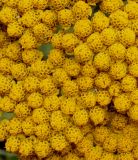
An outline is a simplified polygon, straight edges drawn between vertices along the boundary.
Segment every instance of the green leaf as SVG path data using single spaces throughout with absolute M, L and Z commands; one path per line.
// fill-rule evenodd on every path
M 14 117 L 14 113 L 10 113 L 9 111 L 9 113 L 5 112 L 4 111 L 1 117 L 2 121 L 4 119 L 8 119 L 9 120 L 13 118 Z
M 50 52 L 53 48 L 52 44 L 50 43 L 46 44 L 44 44 L 39 47 L 39 50 L 43 52 L 44 56 L 44 59 L 47 59 Z
M 57 33 L 62 30 L 62 26 L 61 25 L 57 25 L 55 33 Z

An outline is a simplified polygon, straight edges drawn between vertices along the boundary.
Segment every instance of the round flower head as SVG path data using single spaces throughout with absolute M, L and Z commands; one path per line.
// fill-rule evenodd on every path
M 24 80 L 24 84 L 23 84 L 25 91 L 29 92 L 30 93 L 37 91 L 39 87 L 40 82 L 38 78 L 34 76 L 30 76 L 26 77 L 26 79 Z
M 106 110 L 102 108 L 98 107 L 100 106 L 96 106 L 92 109 L 91 109 L 89 114 L 90 116 L 91 121 L 93 122 L 95 126 L 103 123 L 105 119 L 106 114 Z
M 80 160 L 80 157 L 76 156 L 78 155 L 74 153 L 69 152 L 71 153 L 68 153 L 65 157 L 64 156 L 65 160 Z
M 132 46 L 128 48 L 126 54 L 126 62 L 129 64 L 133 63 L 138 62 L 138 48 L 136 46 Z
M 81 70 L 81 74 L 84 76 L 88 76 L 92 78 L 96 76 L 97 72 L 97 71 L 94 65 L 93 66 L 93 61 L 92 60 L 87 62 L 82 66 Z
M 133 153 L 133 156 L 136 160 L 138 157 L 138 145 L 134 146 L 132 153 Z
M 33 27 L 33 32 L 35 36 L 39 42 L 40 43 L 46 43 L 50 42 L 51 39 L 53 34 L 52 32 L 53 31 L 49 29 L 45 24 L 41 23 L 38 24 Z
M 90 137 L 89 133 L 88 135 L 85 135 L 87 136 L 83 138 L 81 142 L 80 142 L 76 145 L 77 147 L 77 151 L 78 151 L 83 154 L 84 154 L 90 150 L 93 144 L 93 137 Z
M 81 131 L 78 127 L 74 126 L 72 126 L 68 127 L 65 131 L 65 135 L 67 139 L 70 143 L 75 143 L 76 144 L 80 142 L 83 138 L 83 135 Z
M 11 70 L 11 71 L 13 78 L 14 78 L 19 81 L 20 80 L 24 80 L 27 76 L 28 72 L 26 67 L 23 63 L 20 63 L 12 65 Z
M 82 92 L 78 99 L 77 98 L 78 101 L 77 102 L 85 108 L 93 108 L 95 106 L 96 102 L 96 93 L 89 91 L 87 92 Z
M 77 110 L 73 115 L 73 119 L 75 124 L 79 126 L 82 126 L 87 124 L 89 119 L 88 112 L 84 109 L 80 110 Z
M 122 80 L 121 82 L 122 90 L 126 92 L 130 92 L 136 89 L 137 85 L 137 81 L 136 78 L 130 75 L 126 75 Z
M 62 51 L 57 49 L 52 49 L 54 50 L 51 50 L 48 56 L 49 63 L 50 62 L 51 62 L 53 66 L 58 67 L 62 66 L 64 62 L 65 58 Z
M 110 65 L 111 61 L 110 56 L 107 54 L 103 52 L 101 52 L 95 55 L 93 63 L 96 68 L 97 69 L 101 71 L 105 71 L 109 70 Z
M 133 62 L 135 63 L 130 64 L 128 68 L 129 73 L 133 76 L 137 78 L 138 76 L 138 63 L 137 62 Z
M 49 119 L 49 113 L 43 108 L 36 108 L 38 109 L 34 109 L 32 115 L 33 121 L 37 124 L 39 124 L 47 122 Z
M 58 94 L 58 91 L 55 85 L 52 80 L 52 78 L 48 77 L 50 78 L 47 78 L 41 81 L 40 84 L 39 88 L 40 88 L 41 93 L 45 94 L 47 96 L 55 94 Z
M 0 61 L 0 72 L 4 74 L 11 74 L 11 68 L 14 63 L 13 61 L 8 58 L 1 58 Z
M 10 37 L 16 37 L 20 38 L 22 36 L 24 29 L 19 22 L 15 21 L 16 22 L 9 23 L 7 27 L 7 32 Z
M 138 6 L 137 2 L 129 1 L 128 4 L 125 5 L 124 10 L 128 15 L 129 19 L 137 19 L 138 18 L 138 14 L 137 9 L 138 11 Z
M 87 91 L 91 89 L 92 89 L 93 85 L 94 82 L 92 78 L 83 76 L 77 78 L 77 83 L 80 91 Z
M 27 65 L 31 65 L 32 64 L 38 60 L 41 60 L 43 57 L 43 53 L 40 51 L 36 49 L 28 49 L 30 50 L 25 50 L 22 52 L 22 56 L 23 62 L 27 64 Z
M 6 54 L 6 56 L 12 60 L 17 61 L 15 60 L 20 60 L 21 58 L 21 45 L 20 47 L 19 43 L 15 43 L 17 42 L 13 43 L 12 43 L 7 46 L 5 54 Z
M 6 151 L 10 152 L 15 153 L 19 151 L 20 143 L 21 143 L 18 137 L 16 136 L 12 136 L 8 137 L 8 139 L 6 141 L 5 145 Z
M 79 41 L 77 37 L 72 33 L 67 33 L 63 35 L 62 40 L 62 46 L 66 53 L 67 54 L 72 54 L 72 53 L 77 45 L 79 44 Z
M 122 78 L 126 76 L 127 71 L 127 67 L 126 63 L 118 61 L 117 62 L 112 64 L 110 69 L 110 73 L 111 77 L 115 79 L 116 80 L 122 79 Z
M 14 112 L 16 116 L 16 117 L 21 118 L 26 118 L 27 117 L 31 114 L 31 110 L 28 106 L 26 102 L 22 102 L 17 104 L 15 109 Z
M 128 95 L 127 95 L 123 93 L 123 94 L 118 95 L 120 96 L 115 97 L 114 102 L 114 106 L 117 111 L 118 112 L 123 113 L 127 111 L 127 109 L 128 111 L 131 106 L 131 101 L 129 99 Z
M 67 28 L 72 27 L 70 26 L 74 23 L 74 19 L 72 11 L 69 9 L 62 9 L 64 10 L 60 10 L 58 13 L 58 21 L 61 26 L 66 28 L 67 26 Z
M 117 143 L 118 148 L 118 152 L 120 153 L 124 153 L 131 152 L 133 148 L 134 145 L 132 139 L 130 137 L 123 134 L 121 135 L 119 135 L 118 138 L 118 145 Z
M 3 3 L 10 7 L 15 8 L 16 8 L 19 1 L 20 0 L 3 0 L 5 1 L 2 0 Z
M 92 19 L 92 27 L 95 32 L 100 32 L 109 26 L 109 18 L 105 16 L 105 14 L 100 11 L 99 11 L 95 13 Z
M 97 146 L 94 147 L 93 145 L 89 151 L 85 153 L 85 158 L 88 160 L 94 159 L 93 160 L 101 159 L 101 158 L 103 151 L 102 147 L 101 147 L 97 145 Z
M 21 141 L 19 149 L 19 153 L 23 156 L 27 156 L 32 155 L 34 150 L 33 147 L 33 143 L 30 139 L 26 138 L 22 141 Z
M 36 155 L 40 158 L 45 158 L 49 155 L 51 148 L 50 150 L 50 145 L 48 141 L 39 141 L 38 140 L 37 145 L 34 146 L 34 151 Z
M 19 11 L 19 12 L 24 13 L 32 9 L 33 9 L 34 4 L 33 6 L 33 0 L 23 0 L 18 2 L 18 7 L 17 7 Z
M 50 28 L 52 28 L 56 25 L 57 21 L 57 14 L 52 10 L 45 10 L 42 15 L 42 22 L 45 24 Z
M 128 115 L 132 120 L 137 121 L 138 121 L 138 113 L 137 115 L 138 111 L 138 105 L 136 104 L 134 105 L 129 109 L 128 114 Z
M 108 28 L 104 29 L 101 33 L 101 39 L 104 45 L 109 46 L 113 44 L 114 44 L 117 39 L 117 35 L 115 29 L 111 28 Z
M 52 38 L 51 39 L 52 46 L 57 49 L 62 49 L 62 45 L 65 43 L 66 46 L 66 43 L 64 41 L 63 43 L 62 36 L 64 36 L 60 31 L 59 33 L 53 34 Z M 72 39 L 71 38 L 71 40 L 72 40 Z M 68 42 L 67 43 L 68 45 Z
M 100 9 L 104 12 L 110 14 L 115 11 L 122 7 L 123 5 L 123 1 L 121 0 L 115 0 L 117 1 L 111 0 L 103 0 L 100 6 Z
M 26 12 L 22 15 L 20 22 L 21 20 L 22 25 L 26 27 L 34 27 L 38 22 L 38 16 L 36 11 L 34 10 L 30 10 Z
M 103 152 L 101 159 L 102 160 L 115 160 L 115 155 L 113 153 L 105 152 L 107 151 Z
M 97 32 L 96 32 L 92 34 L 87 38 L 87 44 L 92 51 L 93 49 L 93 52 L 97 53 L 101 51 L 103 47 L 102 38 L 101 40 L 101 35 Z
M 83 39 L 87 38 L 92 32 L 92 26 L 91 21 L 87 19 L 82 19 L 84 20 L 79 20 L 75 23 L 74 28 L 74 33 L 78 38 Z
M 6 6 L 4 8 L 3 6 L 0 12 L 0 21 L 4 24 L 6 25 L 13 22 L 17 20 L 18 14 L 17 9 L 14 9 L 10 7 Z
M 7 130 L 10 134 L 15 136 L 16 135 L 21 133 L 22 131 L 22 129 L 21 124 L 22 124 L 20 119 L 16 118 L 14 118 L 10 120 L 8 126 L 7 125 Z
M 105 88 L 109 87 L 111 83 L 111 79 L 109 75 L 107 73 L 101 72 L 95 77 L 95 85 L 99 88 L 105 89 Z
M 26 31 L 25 32 L 19 40 L 20 45 L 21 43 L 22 48 L 27 49 L 32 49 L 37 47 L 37 40 L 34 36 L 33 33 L 28 30 Z
M 80 72 L 80 68 L 81 69 L 79 62 L 78 64 L 74 59 L 66 59 L 64 64 L 63 67 L 67 74 L 72 77 L 77 77 Z
M 79 1 L 77 2 L 73 5 L 72 10 L 74 16 L 76 20 L 85 19 L 86 19 L 90 16 L 92 15 L 92 10 L 90 6 L 86 3 L 83 1 Z
M 43 96 L 38 92 L 33 92 L 35 93 L 31 93 L 27 98 L 27 102 L 29 107 L 33 108 L 33 109 L 41 107 L 41 106 L 43 103 Z
M 12 100 L 7 96 L 4 96 L 4 97 L 0 99 L 0 110 L 2 110 L 4 112 L 13 112 L 15 108 L 16 104 L 16 102 Z
M 22 123 L 22 128 L 23 132 L 26 136 L 30 136 L 34 134 L 35 128 L 35 123 L 33 121 L 32 117 L 30 117 L 28 116 Z
M 93 55 L 94 56 L 92 51 L 90 49 L 87 44 L 84 43 L 79 45 L 74 49 L 74 52 L 75 60 L 80 63 L 83 63 L 93 59 Z
M 42 10 L 46 9 L 48 6 L 48 0 L 33 0 L 34 6 L 34 8 Z
M 109 104 L 110 104 L 111 100 L 111 97 L 108 91 L 104 90 L 99 90 L 97 93 L 97 102 L 98 102 L 100 106 L 105 106 Z
M 73 115 L 75 112 L 77 107 L 76 100 L 73 98 L 71 98 L 61 97 L 61 104 L 60 108 L 63 113 L 69 115 Z
M 50 1 L 50 7 L 51 7 L 56 10 L 58 11 L 63 9 L 67 7 L 69 4 L 69 0 L 54 0 Z
M 56 68 L 53 72 L 53 79 L 54 83 L 58 86 L 63 86 L 64 83 L 68 80 L 69 80 L 69 77 L 66 71 L 64 70 L 66 69 L 60 68 Z
M 7 77 L 0 74 L 0 87 L 1 85 L 0 90 L 0 95 L 6 94 L 9 93 L 10 89 L 11 89 L 13 84 L 11 80 Z
M 68 144 L 68 143 L 63 135 L 59 133 L 60 134 L 57 134 L 51 137 L 50 142 L 53 149 L 57 151 L 61 151 L 66 148 L 66 147 Z
M 128 18 L 128 17 L 127 13 L 121 10 L 118 10 L 114 12 L 110 15 L 110 22 L 113 27 L 117 29 L 121 30 L 127 26 L 129 21 Z
M 118 139 L 116 134 L 114 133 L 110 133 L 106 138 L 103 144 L 103 148 L 105 151 L 113 153 L 114 152 L 117 150 L 117 141 Z
M 113 117 L 111 121 L 111 125 L 113 129 L 121 130 L 125 128 L 127 124 L 128 120 L 128 118 L 124 115 L 120 114 L 116 113 L 118 114 L 113 115 Z
M 115 61 L 119 61 L 117 60 L 121 61 L 124 61 L 125 60 L 126 52 L 126 47 L 125 49 L 124 45 L 120 44 L 122 43 L 117 42 L 115 43 L 108 48 L 108 53 L 114 62 Z
M 39 60 L 33 63 L 32 64 L 30 70 L 31 73 L 33 73 L 33 75 L 39 78 L 43 79 L 48 77 L 48 73 L 49 75 L 50 73 L 51 72 L 47 62 L 45 61 L 41 61 Z
M 138 89 L 136 89 L 132 91 L 130 95 L 130 97 L 131 101 L 135 104 L 138 104 Z
M 49 96 L 44 99 L 43 107 L 47 110 L 45 111 L 55 111 L 59 109 L 61 102 L 58 96 L 54 95 L 50 96 Z
M 136 36 L 134 31 L 129 28 L 125 28 L 119 32 L 118 36 L 120 43 L 121 43 L 126 47 L 132 46 L 135 42 L 135 38 Z
M 119 153 L 121 154 L 117 155 L 117 159 L 120 160 L 134 160 L 133 154 L 131 153 Z
M 74 81 L 69 80 L 65 82 L 62 89 L 63 91 L 63 95 L 67 96 L 68 97 L 73 97 L 78 95 L 79 88 L 78 87 L 77 83 Z
M 138 36 L 138 19 L 133 19 L 135 20 L 131 20 L 130 26 L 133 31 L 135 32 L 136 36 Z
M 10 91 L 9 96 L 9 97 L 15 101 L 19 102 L 24 100 L 25 96 L 25 92 L 23 86 L 23 84 L 19 82 L 18 83 L 13 85 Z
M 37 124 L 39 125 L 35 126 L 35 134 L 37 137 L 39 139 L 43 141 L 47 139 L 50 134 L 50 125 L 47 123 L 43 123 L 41 124 Z
M 62 113 L 62 112 L 58 110 L 59 111 L 53 111 L 51 115 L 50 123 L 53 129 L 57 131 L 59 131 L 64 130 L 67 126 L 68 122 L 67 124 L 67 119 L 66 118 Z
M 8 125 L 8 119 L 6 123 L 5 124 L 5 120 L 1 120 L 0 125 L 0 141 L 3 141 L 7 139 L 8 134 L 7 130 L 6 125 Z
M 103 144 L 106 138 L 109 136 L 110 132 L 110 131 L 107 127 L 103 126 L 97 126 L 94 131 L 93 133 L 94 139 L 97 144 Z
M 126 126 L 123 130 L 123 134 L 126 136 L 131 138 L 136 145 L 137 141 L 136 143 L 137 139 L 136 137 L 137 137 L 138 130 L 136 124 L 132 121 L 130 124 L 126 125 Z

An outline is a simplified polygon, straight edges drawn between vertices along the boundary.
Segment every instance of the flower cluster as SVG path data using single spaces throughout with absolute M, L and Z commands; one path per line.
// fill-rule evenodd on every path
M 21 160 L 40 160 L 38 159 L 49 160 L 138 160 L 138 0 L 130 0 L 126 3 L 122 0 L 86 0 L 88 1 L 81 0 L 0 0 L 0 22 L 1 26 L 0 31 L 0 111 L 14 113 L 14 117 L 0 121 L 0 141 L 5 141 L 5 147 L 8 152 L 12 152 L 18 154 Z M 38 49 L 43 44 L 49 44 L 53 45 L 46 59 L 43 52 Z M 99 5 L 98 11 L 94 12 L 93 5 Z

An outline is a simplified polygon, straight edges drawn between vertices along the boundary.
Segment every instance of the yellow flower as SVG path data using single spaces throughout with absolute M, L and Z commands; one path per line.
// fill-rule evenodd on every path
M 74 52 L 75 60 L 80 63 L 84 63 L 88 61 L 93 59 L 94 54 L 93 53 L 90 49 L 87 44 L 84 43 L 79 45 L 74 49 Z
M 68 127 L 65 131 L 65 135 L 67 139 L 70 143 L 75 143 L 76 144 L 80 142 L 83 138 L 83 135 L 81 131 L 78 127 L 74 126 L 72 126 Z
M 92 27 L 95 32 L 100 32 L 109 26 L 109 18 L 105 16 L 105 14 L 100 11 L 99 11 L 95 13 L 92 19 Z
M 53 129 L 57 131 L 59 131 L 64 130 L 67 126 L 68 123 L 66 118 L 59 109 L 58 111 L 53 111 L 51 115 L 50 123 Z
M 92 26 L 91 21 L 87 19 L 82 19 L 84 20 L 79 20 L 75 23 L 74 28 L 74 33 L 78 38 L 83 39 L 88 37 L 92 32 Z
M 65 136 L 63 136 L 63 135 L 59 133 L 60 134 L 57 134 L 51 137 L 50 140 L 51 145 L 53 149 L 57 151 L 61 151 L 65 148 L 67 148 L 65 147 L 69 144 L 68 143 L 65 138 Z
M 122 0 L 103 0 L 100 6 L 101 11 L 105 12 L 110 14 L 111 13 L 122 7 L 124 5 Z
M 85 19 L 86 19 L 90 16 L 92 15 L 92 10 L 90 6 L 86 3 L 83 1 L 79 1 L 77 2 L 73 5 L 72 10 L 74 16 L 76 20 Z
M 126 113 L 127 109 L 128 111 L 131 106 L 131 102 L 128 96 L 129 95 L 127 95 L 124 93 L 120 94 L 119 96 L 115 97 L 114 102 L 114 106 L 118 113 L 119 112 L 124 113 L 125 111 Z
M 16 136 L 10 136 L 6 141 L 5 145 L 6 151 L 15 153 L 18 152 L 20 145 L 21 142 L 20 141 L 18 137 Z
M 10 37 L 16 37 L 20 38 L 22 35 L 24 31 L 24 27 L 22 27 L 20 23 L 18 21 L 14 21 L 16 22 L 9 23 L 7 27 L 7 32 Z
M 34 146 L 34 150 L 36 155 L 40 158 L 44 158 L 48 156 L 50 152 L 51 148 L 50 150 L 50 145 L 48 141 L 39 141 L 38 140 L 37 145 Z
M 95 107 L 91 109 L 89 115 L 91 120 L 94 124 L 95 126 L 99 124 L 102 124 L 104 121 L 106 117 L 106 110 L 102 108 L 98 107 L 100 106 L 95 106 Z
M 64 10 L 60 10 L 58 13 L 58 20 L 59 24 L 63 27 L 68 27 L 66 28 L 70 27 L 72 27 L 70 26 L 74 23 L 74 19 L 72 11 L 68 9 L 62 9 Z
M 89 118 L 87 110 L 83 109 L 81 110 L 77 110 L 73 115 L 73 120 L 76 125 L 81 126 L 86 125 L 88 122 Z

